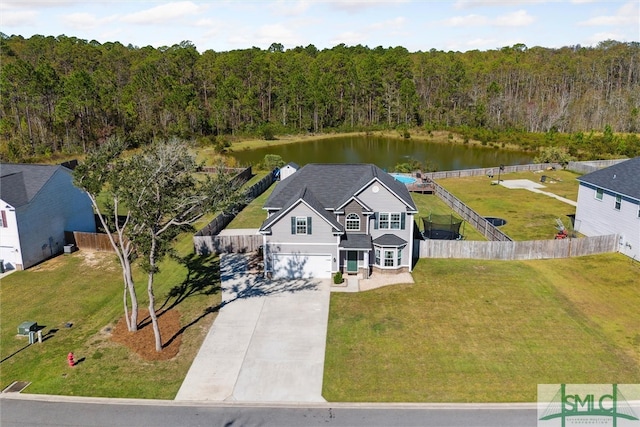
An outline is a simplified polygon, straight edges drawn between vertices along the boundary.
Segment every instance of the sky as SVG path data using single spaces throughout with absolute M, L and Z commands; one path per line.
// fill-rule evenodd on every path
M 35 34 L 47 36 L 65 35 L 102 43 L 118 41 L 125 45 L 162 47 L 174 45 L 186 40 L 191 41 L 200 52 L 211 49 L 218 52 L 255 47 L 266 49 L 273 43 L 280 43 L 286 49 L 313 44 L 319 49 L 331 48 L 342 43 L 348 46 L 363 45 L 371 48 L 403 46 L 412 52 L 434 50 L 450 51 L 490 50 L 521 43 L 529 47 L 596 46 L 600 41 L 613 40 L 625 42 L 640 41 L 640 0 L 452 0 L 448 1 L 412 0 L 199 0 L 157 1 L 0 0 L 0 31 L 7 35 L 18 35 L 28 38 Z

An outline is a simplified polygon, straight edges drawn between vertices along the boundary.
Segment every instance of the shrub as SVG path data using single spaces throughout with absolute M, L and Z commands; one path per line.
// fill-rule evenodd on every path
M 344 282 L 343 276 L 341 272 L 339 271 L 337 272 L 336 272 L 333 279 L 335 285 L 336 284 L 340 284 Z

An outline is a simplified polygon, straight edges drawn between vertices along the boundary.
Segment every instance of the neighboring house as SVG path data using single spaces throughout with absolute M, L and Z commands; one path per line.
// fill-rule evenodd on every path
M 618 251 L 640 261 L 640 156 L 606 168 L 584 175 L 577 179 L 580 183 L 579 188 L 575 222 L 575 229 L 583 234 L 588 236 L 614 234 L 618 234 L 620 238 Z
M 293 162 L 291 162 L 286 165 L 281 168 L 280 168 L 279 172 L 280 180 L 283 180 L 287 178 L 296 172 L 300 167 L 299 165 Z
M 95 232 L 96 228 L 92 206 L 88 196 L 82 191 L 74 186 L 70 170 L 64 166 L 56 165 L 9 164 L 1 163 L 0 168 L 0 212 L 1 216 L 0 235 L 0 257 L 7 269 L 26 269 L 64 250 L 64 231 Z
M 334 272 L 360 273 L 366 278 L 372 272 L 391 272 L 412 271 L 414 217 L 417 209 L 406 187 L 374 164 L 309 164 L 299 169 L 291 178 L 279 182 L 263 207 L 269 214 L 259 231 L 263 236 L 265 274 L 275 277 L 310 277 L 329 278 Z

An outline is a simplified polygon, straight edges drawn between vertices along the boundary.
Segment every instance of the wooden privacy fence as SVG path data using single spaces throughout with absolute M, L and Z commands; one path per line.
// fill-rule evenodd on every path
M 581 238 L 571 238 L 556 240 L 517 241 L 459 241 L 437 240 L 417 240 L 416 243 L 419 247 L 420 258 L 459 258 L 497 260 L 519 260 L 563 258 L 605 253 L 617 252 L 618 235 L 606 235 Z
M 194 245 L 196 253 L 200 254 L 219 253 L 241 253 L 257 251 L 263 242 L 262 235 L 218 235 L 214 236 L 194 236 Z
M 65 242 L 68 244 L 73 244 L 80 249 L 113 252 L 115 252 L 107 234 L 102 233 L 74 232 L 65 231 Z M 114 237 L 117 242 L 117 236 Z
M 528 171 L 535 171 L 544 170 L 550 168 L 562 168 L 562 166 L 558 164 L 542 163 L 537 163 L 535 164 L 518 165 L 508 166 L 503 166 L 503 170 L 500 170 L 499 166 L 488 168 L 466 169 L 460 170 L 433 172 L 427 172 L 422 174 L 423 177 L 432 180 L 450 178 L 458 178 L 478 176 L 493 176 L 497 179 L 500 171 L 501 174 Z
M 492 223 L 469 207 L 460 200 L 434 181 L 434 193 L 439 197 L 450 207 L 464 219 L 481 233 L 488 239 L 494 241 L 511 241 L 512 239 L 507 235 L 492 224 Z
M 601 160 L 591 161 L 573 162 L 569 162 L 566 168 L 575 172 L 584 174 L 588 173 L 607 167 L 614 165 L 628 159 L 614 159 L 612 160 Z
M 196 233 L 193 238 L 195 252 L 201 255 L 211 253 L 234 252 L 247 252 L 256 250 L 262 243 L 262 237 L 249 235 L 227 236 L 221 236 L 217 235 L 234 219 L 235 215 L 223 213 L 219 215 L 208 224 Z M 238 211 L 266 190 L 274 181 L 274 174 L 273 172 L 264 177 L 260 181 L 249 188 L 246 192 L 246 204 L 239 207 Z

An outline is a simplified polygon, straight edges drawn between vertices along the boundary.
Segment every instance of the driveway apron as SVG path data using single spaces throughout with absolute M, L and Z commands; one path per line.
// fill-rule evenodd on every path
M 246 257 L 240 254 L 224 254 L 221 259 L 222 293 L 223 306 L 205 339 L 177 395 L 175 400 L 206 401 L 284 402 L 325 402 L 321 395 L 329 304 L 330 280 L 310 279 L 284 280 L 267 280 L 246 271 Z

